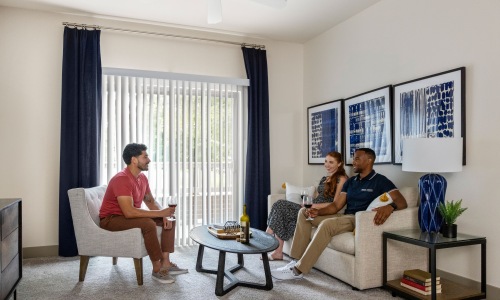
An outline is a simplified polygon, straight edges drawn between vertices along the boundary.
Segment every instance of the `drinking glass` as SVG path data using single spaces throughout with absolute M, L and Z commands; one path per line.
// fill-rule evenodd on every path
M 176 207 L 178 203 L 177 197 L 175 196 L 168 196 L 167 201 L 168 206 L 171 207 Z M 166 219 L 172 220 L 171 221 L 176 219 L 174 214 L 171 215 L 171 216 Z
M 307 190 L 304 189 L 301 191 L 301 199 L 303 202 L 304 199 L 304 195 L 305 197 L 308 193 L 307 194 Z
M 307 210 L 311 208 L 313 204 L 312 197 L 305 195 L 303 198 L 303 204 L 304 206 Z M 315 219 L 309 216 L 306 220 L 311 221 Z

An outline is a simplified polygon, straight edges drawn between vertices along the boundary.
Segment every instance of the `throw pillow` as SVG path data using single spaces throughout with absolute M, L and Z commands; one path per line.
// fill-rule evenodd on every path
M 367 211 L 371 211 L 372 209 L 387 205 L 393 202 L 392 198 L 391 197 L 388 193 L 383 193 L 383 194 L 374 199 L 370 204 L 367 209 Z
M 315 187 L 314 186 L 304 187 L 296 186 L 288 182 L 285 183 L 286 187 L 286 200 L 288 200 L 295 203 L 302 204 L 302 202 L 301 195 L 302 191 L 306 190 L 306 193 L 311 197 L 313 197 L 315 191 Z

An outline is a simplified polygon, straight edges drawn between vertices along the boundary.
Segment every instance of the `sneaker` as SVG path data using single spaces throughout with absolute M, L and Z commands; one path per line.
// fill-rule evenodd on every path
M 293 260 L 291 261 L 286 265 L 282 267 L 275 269 L 279 271 L 287 270 L 295 266 L 297 262 L 296 260 Z
M 293 267 L 290 268 L 285 270 L 275 270 L 271 271 L 272 277 L 278 280 L 284 280 L 297 279 L 301 279 L 303 278 L 303 274 L 295 275 L 294 270 L 293 272 Z
M 172 275 L 176 275 L 188 273 L 188 269 L 183 269 L 178 267 L 175 263 L 171 262 L 170 268 L 169 266 L 168 269 L 168 273 Z
M 162 283 L 174 283 L 175 281 L 175 279 L 169 274 L 168 270 L 164 269 L 160 269 L 160 271 L 158 272 L 152 272 L 152 278 Z

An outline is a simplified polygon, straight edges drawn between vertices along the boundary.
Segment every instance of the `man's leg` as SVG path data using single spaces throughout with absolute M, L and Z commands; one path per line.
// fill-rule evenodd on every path
M 171 283 L 175 282 L 175 279 L 169 275 L 168 270 L 161 270 L 161 264 L 163 257 L 161 248 L 157 237 L 156 224 L 154 220 L 150 218 L 134 218 L 128 219 L 123 216 L 113 215 L 105 218 L 100 221 L 100 227 L 110 231 L 120 231 L 135 228 L 140 228 L 143 235 L 145 246 L 153 266 L 153 271 L 152 278 L 163 283 Z
M 172 225 L 170 228 L 166 229 L 164 227 L 162 218 L 157 218 L 153 220 L 155 220 L 156 224 L 162 228 L 161 235 L 162 262 L 161 264 L 162 268 L 167 269 L 170 274 L 174 275 L 188 273 L 188 270 L 179 268 L 176 264 L 170 261 L 169 255 L 174 252 L 175 238 L 175 232 L 176 222 L 175 220 L 171 221 Z
M 300 259 L 306 250 L 311 239 L 310 238 L 312 227 L 318 227 L 322 221 L 339 215 L 318 216 L 311 221 L 305 220 L 308 218 L 304 215 L 305 209 L 304 207 L 299 211 L 297 220 L 296 227 L 294 234 L 290 251 L 290 256 L 295 259 Z
M 328 219 L 322 221 L 315 234 L 301 258 L 295 266 L 296 269 L 305 274 L 309 273 L 311 269 L 314 265 L 321 254 L 330 242 L 333 236 L 346 232 L 353 231 L 355 224 L 355 218 L 351 215 L 347 215 Z
M 112 231 L 121 231 L 133 228 L 140 228 L 144 238 L 145 243 L 145 247 L 150 258 L 153 263 L 153 268 L 155 266 L 155 262 L 159 262 L 163 259 L 162 253 L 158 239 L 156 233 L 156 225 L 154 221 L 150 218 L 134 218 L 128 219 L 123 216 L 117 215 L 113 215 L 105 218 L 100 221 L 100 227 L 107 230 Z M 158 267 L 159 270 L 159 264 L 156 264 Z

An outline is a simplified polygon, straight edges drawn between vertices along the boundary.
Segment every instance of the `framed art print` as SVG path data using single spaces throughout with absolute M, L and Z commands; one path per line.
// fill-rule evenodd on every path
M 392 159 L 391 130 L 391 86 L 386 86 L 381 88 L 358 95 L 344 100 L 344 125 L 346 129 L 344 155 L 346 164 L 352 165 L 353 156 L 356 149 L 361 148 L 370 148 L 375 151 L 376 157 L 375 163 L 391 163 Z
M 308 118 L 308 164 L 323 164 L 328 152 L 335 151 L 341 152 L 342 146 L 342 100 L 336 100 L 307 108 Z
M 465 67 L 455 69 L 394 85 L 394 164 L 402 164 L 403 154 L 402 143 L 403 139 L 410 138 L 436 138 L 459 137 L 463 137 L 463 164 L 465 164 Z

